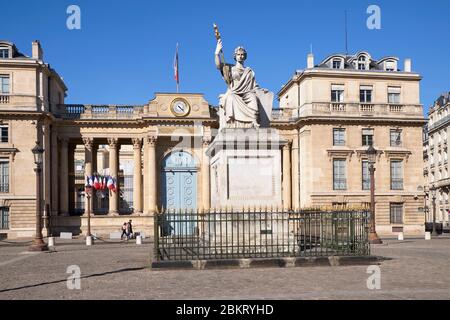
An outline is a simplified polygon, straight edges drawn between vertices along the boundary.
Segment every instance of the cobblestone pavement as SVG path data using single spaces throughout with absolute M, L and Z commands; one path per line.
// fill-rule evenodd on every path
M 428 241 L 420 239 L 386 240 L 384 244 L 372 247 L 372 254 L 391 259 L 381 262 L 381 290 L 371 290 L 367 289 L 367 266 L 315 267 L 203 270 L 173 270 L 157 271 L 149 269 L 152 246 L 148 241 L 139 247 L 133 241 L 109 243 L 96 242 L 93 247 L 86 247 L 81 240 L 57 240 L 57 245 L 51 252 L 39 253 L 28 253 L 26 242 L 11 244 L 0 242 L 0 299 L 231 299 L 450 299 L 450 237 L 442 237 Z M 67 278 L 71 275 L 66 272 L 69 265 L 79 265 L 81 272 L 81 289 L 68 290 L 67 285 Z

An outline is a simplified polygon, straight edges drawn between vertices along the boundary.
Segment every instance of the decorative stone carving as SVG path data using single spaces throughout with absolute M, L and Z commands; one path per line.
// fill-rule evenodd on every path
M 345 158 L 349 160 L 347 161 L 351 161 L 352 156 L 354 152 L 353 150 L 347 149 L 328 149 L 327 152 L 329 160 L 330 161 L 332 161 L 333 158 L 338 158 L 336 157 Z
M 157 139 L 158 137 L 155 135 L 150 135 L 146 137 L 148 145 L 152 147 L 154 147 L 156 145 Z
M 140 149 L 142 144 L 142 139 L 140 138 L 132 138 L 133 148 L 136 149 Z
M 93 147 L 93 138 L 85 137 L 82 138 L 85 148 L 87 148 L 85 149 L 92 151 Z
M 117 148 L 118 140 L 117 138 L 107 138 L 108 143 L 110 148 Z

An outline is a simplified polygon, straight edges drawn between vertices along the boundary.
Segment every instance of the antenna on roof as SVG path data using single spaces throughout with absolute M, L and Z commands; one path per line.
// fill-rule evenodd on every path
M 311 42 L 310 47 L 310 54 L 313 54 L 313 46 Z
M 345 50 L 347 56 L 348 54 L 348 36 L 347 19 L 347 10 L 345 10 Z

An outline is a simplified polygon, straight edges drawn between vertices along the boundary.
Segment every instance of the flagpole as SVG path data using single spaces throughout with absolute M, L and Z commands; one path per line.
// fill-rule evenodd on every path
M 176 54 L 174 62 L 174 67 L 175 77 L 177 88 L 177 95 L 179 92 L 179 71 L 178 66 L 179 68 L 178 49 L 179 45 L 177 42 L 176 49 Z

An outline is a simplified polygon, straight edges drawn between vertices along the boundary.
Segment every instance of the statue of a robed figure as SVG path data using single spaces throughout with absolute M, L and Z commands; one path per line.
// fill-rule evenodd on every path
M 230 128 L 258 128 L 261 124 L 268 127 L 273 101 L 273 93 L 259 87 L 256 81 L 254 71 L 249 67 L 245 67 L 244 63 L 247 57 L 247 51 L 242 47 L 237 47 L 234 52 L 235 65 L 226 63 L 224 57 L 222 40 L 216 24 L 214 26 L 217 43 L 215 54 L 215 63 L 228 87 L 227 92 L 221 95 L 219 103 L 220 109 L 220 126 Z

